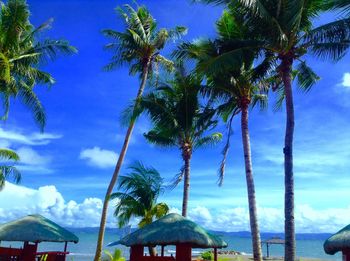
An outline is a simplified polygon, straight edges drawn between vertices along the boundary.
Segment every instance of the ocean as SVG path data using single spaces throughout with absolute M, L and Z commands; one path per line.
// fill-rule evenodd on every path
M 94 253 L 96 245 L 98 230 L 97 228 L 79 228 L 75 229 L 69 228 L 69 230 L 76 234 L 79 238 L 79 243 L 77 244 L 72 243 L 68 244 L 68 250 L 71 254 L 68 256 L 67 261 L 88 261 L 93 260 Z M 319 258 L 323 260 L 341 260 L 341 253 L 333 256 L 325 254 L 323 250 L 323 243 L 331 234 L 297 234 L 297 257 L 304 257 Z M 249 232 L 211 232 L 221 236 L 228 243 L 228 247 L 224 250 L 233 250 L 246 253 L 252 253 L 251 241 Z M 123 233 L 121 230 L 108 228 L 106 231 L 104 244 L 106 245 L 111 242 L 119 240 Z M 39 246 L 39 251 L 63 251 L 64 245 L 63 243 L 41 243 Z M 270 248 L 270 256 L 283 256 L 283 252 L 284 250 L 282 245 L 272 245 Z M 283 234 L 273 233 L 262 233 L 262 240 L 274 237 L 279 237 L 283 238 Z M 9 246 L 16 247 L 20 244 L 16 243 L 2 242 L 1 246 Z M 125 257 L 128 257 L 128 248 L 121 246 L 117 248 L 122 250 Z M 104 247 L 104 249 L 113 252 L 114 247 Z M 266 255 L 266 246 L 263 244 L 263 254 Z M 169 247 L 165 248 L 170 252 L 175 249 L 169 246 Z M 197 253 L 204 250 L 200 249 L 195 249 L 194 252 Z

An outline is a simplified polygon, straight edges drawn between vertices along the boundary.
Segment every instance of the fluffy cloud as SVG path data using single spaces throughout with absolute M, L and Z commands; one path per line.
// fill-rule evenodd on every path
M 350 87 L 350 73 L 344 73 L 342 83 L 341 82 L 342 86 L 346 87 Z
M 115 166 L 118 156 L 115 152 L 107 150 L 102 149 L 98 147 L 96 147 L 89 149 L 85 149 L 80 152 L 80 159 L 86 160 L 87 161 L 89 165 L 95 166 L 99 168 L 107 168 Z
M 57 134 L 45 133 L 34 133 L 26 135 L 20 132 L 16 131 L 5 130 L 2 128 L 0 128 L 0 139 L 6 140 L 7 141 L 11 143 L 30 145 L 34 146 L 35 145 L 46 145 L 50 143 L 53 140 L 62 138 L 62 135 Z
M 3 191 L 1 191 L 0 198 L 0 221 L 1 223 L 16 219 L 31 214 L 40 214 L 64 226 L 75 227 L 93 227 L 99 225 L 101 211 L 103 203 L 101 199 L 95 198 L 85 198 L 81 203 L 71 200 L 66 202 L 61 193 L 57 191 L 56 186 L 44 186 L 37 189 L 32 189 L 12 184 L 7 182 Z M 109 210 L 108 225 L 111 226 L 115 226 L 115 222 L 113 219 L 113 211 Z M 111 208 L 115 204 L 110 204 Z
M 66 201 L 60 192 L 53 186 L 44 186 L 37 189 L 32 189 L 16 185 L 7 182 L 4 190 L 0 192 L 0 223 L 16 219 L 29 214 L 38 213 L 64 226 L 71 227 L 94 227 L 99 226 L 100 216 L 103 201 L 98 198 L 86 198 L 81 202 L 77 202 L 72 200 Z M 308 205 L 298 205 L 295 213 L 296 229 L 297 233 L 310 233 L 335 232 L 344 226 L 348 224 L 348 218 L 350 215 L 350 206 L 346 208 L 332 208 L 320 210 L 315 209 Z M 249 231 L 250 227 L 249 222 L 249 210 L 243 207 L 210 209 L 203 206 L 199 206 L 189 209 L 189 218 L 200 224 L 208 229 L 220 231 Z M 283 209 L 273 208 L 258 207 L 258 213 L 260 226 L 260 230 L 264 232 L 282 232 L 284 227 L 283 220 L 284 220 Z M 110 204 L 107 225 L 114 228 L 116 223 L 113 215 L 113 209 L 115 202 Z M 180 210 L 176 208 L 171 208 L 170 213 L 180 213 Z M 133 227 L 137 226 L 138 219 L 135 219 L 130 221 Z
M 51 157 L 46 155 L 45 156 L 40 153 L 39 150 L 32 148 L 47 145 L 53 140 L 59 139 L 63 136 L 61 135 L 49 133 L 33 133 L 25 134 L 21 132 L 12 130 L 5 130 L 2 128 L 0 128 L 0 147 L 5 148 L 9 148 L 15 150 L 20 157 L 20 161 L 17 165 L 18 169 L 25 172 L 46 173 L 52 173 L 53 171 L 51 165 Z
M 320 233 L 335 232 L 349 223 L 347 217 L 350 215 L 350 207 L 343 209 L 331 209 L 317 210 L 307 205 L 300 205 L 296 207 L 295 217 L 296 231 L 298 233 Z M 203 207 L 197 207 L 190 211 L 189 217 L 209 229 L 223 231 L 250 231 L 249 216 L 249 209 L 240 207 L 228 209 L 223 209 L 211 213 L 210 210 Z M 258 207 L 258 211 L 260 230 L 264 232 L 280 232 L 284 230 L 284 218 L 283 209 Z

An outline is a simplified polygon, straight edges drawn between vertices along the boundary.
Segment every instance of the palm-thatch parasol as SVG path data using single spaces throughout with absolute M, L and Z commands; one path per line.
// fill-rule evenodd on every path
M 278 237 L 272 237 L 272 238 L 262 241 L 262 244 L 266 244 L 267 252 L 267 253 L 266 257 L 269 257 L 270 253 L 269 252 L 269 245 L 278 244 L 283 245 L 285 244 L 285 240 L 282 239 Z
M 167 215 L 144 227 L 130 234 L 118 241 L 109 244 L 108 246 L 113 246 L 119 244 L 127 246 L 142 245 L 146 246 L 161 245 L 176 245 L 180 243 L 185 244 L 190 244 L 192 248 L 222 248 L 227 247 L 227 243 L 217 236 L 211 234 L 194 222 L 185 218 L 181 215 L 172 213 Z
M 17 220 L 0 225 L 0 241 L 9 241 L 32 242 L 36 243 L 43 242 L 71 242 L 78 243 L 79 240 L 77 236 L 55 223 L 44 217 L 40 215 L 29 215 Z
M 324 251 L 328 254 L 333 255 L 339 251 L 343 251 L 343 253 L 350 250 L 350 225 L 348 225 L 333 235 L 325 241 L 324 246 Z
M 227 243 L 217 236 L 209 233 L 203 228 L 195 223 L 177 214 L 169 214 L 156 221 L 132 233 L 120 240 L 109 244 L 108 246 L 113 246 L 119 244 L 131 247 L 130 261 L 135 261 L 142 260 L 143 254 L 143 247 L 148 246 L 149 247 L 159 245 L 163 247 L 160 259 L 164 257 L 164 246 L 169 245 L 176 245 L 176 259 L 172 259 L 170 260 L 183 261 L 190 261 L 192 248 L 214 248 L 214 260 L 217 261 L 217 249 L 227 247 Z M 153 257 L 155 261 L 159 257 Z

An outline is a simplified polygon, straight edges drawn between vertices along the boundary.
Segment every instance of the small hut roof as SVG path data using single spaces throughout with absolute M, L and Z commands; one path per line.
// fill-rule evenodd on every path
M 285 240 L 282 239 L 278 237 L 275 237 L 262 241 L 262 243 L 269 244 L 285 244 Z
M 350 247 L 350 225 L 348 225 L 333 235 L 325 241 L 324 246 L 324 250 L 327 254 L 334 255 L 336 252 L 341 251 L 344 249 L 349 249 Z
M 17 220 L 0 225 L 0 241 L 10 241 L 33 242 L 72 242 L 77 243 L 79 240 L 77 236 L 60 226 L 46 218 L 40 215 L 29 215 Z
M 128 235 L 119 241 L 109 244 L 109 246 L 120 244 L 127 246 L 141 245 L 145 246 L 156 245 L 175 245 L 181 243 L 185 243 L 189 244 L 194 248 L 222 248 L 227 247 L 227 243 L 218 236 L 208 233 L 205 229 L 193 222 L 177 214 L 169 214 L 152 223 Z

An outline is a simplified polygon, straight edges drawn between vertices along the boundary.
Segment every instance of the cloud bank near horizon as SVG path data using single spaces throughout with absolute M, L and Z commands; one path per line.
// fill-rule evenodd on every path
M 86 198 L 81 202 L 77 202 L 73 200 L 66 201 L 62 194 L 52 185 L 40 187 L 37 189 L 33 189 L 6 182 L 4 190 L 0 192 L 0 222 L 3 223 L 31 214 L 40 214 L 66 227 L 95 227 L 99 226 L 100 216 L 102 205 L 102 200 L 98 198 Z M 332 233 L 337 231 L 349 223 L 347 218 L 350 214 L 350 206 L 344 209 L 332 208 L 321 210 L 317 210 L 307 205 L 300 205 L 296 207 L 296 229 L 297 233 Z M 237 206 L 232 208 L 210 209 L 203 206 L 195 206 L 190 209 L 189 214 L 189 218 L 210 230 L 231 232 L 240 231 L 249 231 L 249 212 L 247 208 Z M 273 208 L 258 207 L 260 230 L 264 232 L 279 232 L 283 231 L 283 209 Z M 116 221 L 113 215 L 113 207 L 115 203 L 110 204 L 107 227 L 116 227 Z M 180 213 L 180 209 L 171 208 L 171 213 Z M 132 220 L 132 225 L 136 226 L 136 220 Z

